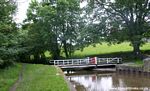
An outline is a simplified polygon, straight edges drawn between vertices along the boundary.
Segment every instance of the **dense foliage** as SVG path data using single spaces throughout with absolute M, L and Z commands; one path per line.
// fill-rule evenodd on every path
M 126 41 L 130 41 L 130 42 L 133 47 L 133 51 L 136 56 L 140 56 L 140 47 L 145 41 L 142 40 L 150 37 L 149 35 L 150 29 L 150 0 L 112 0 L 114 1 L 108 0 L 98 0 L 92 1 L 94 0 L 88 0 L 89 2 L 88 7 L 86 8 L 88 12 L 92 12 L 93 16 L 92 14 L 91 18 L 93 26 L 98 25 L 98 27 L 92 27 L 97 31 L 101 31 L 101 33 L 105 38 L 106 40 L 111 42 L 120 43 Z M 102 37 L 98 37 L 99 39 Z M 94 36 L 93 38 L 95 39 Z M 103 29 L 102 27 L 103 25 Z M 96 22 L 98 23 L 95 23 Z
M 27 46 L 29 49 L 28 51 L 29 55 L 33 55 L 34 56 L 34 60 L 38 61 L 42 61 L 45 57 L 44 53 L 46 52 L 44 51 L 49 51 L 51 54 L 53 59 L 59 59 L 62 52 L 65 53 L 66 58 L 70 57 L 74 50 L 74 45 L 76 44 L 78 31 L 79 31 L 80 15 L 80 8 L 79 6 L 80 2 L 76 0 L 57 0 L 51 1 L 43 0 L 42 2 L 34 1 L 31 2 L 29 8 L 27 12 L 27 18 L 23 27 L 23 29 L 28 31 L 28 41 Z
M 27 13 L 27 17 L 24 21 L 21 27 L 17 28 L 16 24 L 13 19 L 14 14 L 16 10 L 16 6 L 14 0 L 1 0 L 0 3 L 0 67 L 7 66 L 15 60 L 26 62 L 41 63 L 47 63 L 45 55 L 46 50 L 50 53 L 52 59 L 58 59 L 62 58 L 62 54 L 66 58 L 71 57 L 74 51 L 78 49 L 82 49 L 86 46 L 90 45 L 94 45 L 98 43 L 102 43 L 103 41 L 111 43 L 120 43 L 125 41 L 129 41 L 133 47 L 133 51 L 136 57 L 141 57 L 140 46 L 146 41 L 142 41 L 150 38 L 150 0 L 41 0 L 41 3 L 37 0 L 32 0 L 28 8 Z M 84 4 L 87 3 L 84 7 L 81 7 L 81 4 Z
M 2 67 L 10 64 L 14 58 L 15 54 L 17 53 L 16 44 L 16 37 L 14 36 L 16 33 L 16 25 L 13 21 L 12 17 L 15 11 L 15 6 L 14 2 L 13 2 L 6 0 L 1 0 L 0 3 L 0 68 Z

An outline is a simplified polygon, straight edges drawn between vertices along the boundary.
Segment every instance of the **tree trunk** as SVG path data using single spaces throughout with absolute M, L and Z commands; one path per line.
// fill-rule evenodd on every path
M 136 42 L 131 43 L 133 44 L 133 52 L 136 58 L 141 58 L 141 57 L 140 44 L 142 43 L 138 42 L 134 41 Z
M 60 57 L 60 50 L 58 46 L 58 43 L 55 43 L 57 44 L 53 47 L 55 48 L 52 48 L 52 57 L 54 60 L 58 60 Z
M 64 47 L 63 45 L 64 49 L 64 51 L 67 59 L 69 57 L 67 48 L 67 44 L 66 41 L 63 41 Z
M 41 59 L 40 57 L 41 63 L 46 64 L 47 62 L 46 63 L 46 58 L 44 53 L 41 53 Z
M 18 55 L 19 59 L 17 60 L 20 60 L 22 62 L 27 62 L 31 60 L 30 57 L 30 55 L 28 54 L 23 53 Z
M 73 52 L 72 46 L 70 42 L 69 46 L 68 51 L 69 56 L 71 57 Z
M 39 63 L 40 61 L 40 57 L 38 53 L 34 54 L 34 62 L 32 63 Z
M 60 52 L 57 48 L 54 52 L 53 50 L 52 57 L 54 60 L 58 60 L 60 57 Z
M 50 46 L 52 46 L 50 50 L 52 54 L 52 58 L 55 60 L 58 60 L 60 57 L 60 51 L 59 44 L 57 40 L 57 35 L 53 34 L 55 35 L 53 35 L 54 41 L 53 39 L 54 43 L 52 43 L 52 45 Z M 56 33 L 57 34 L 57 30 Z

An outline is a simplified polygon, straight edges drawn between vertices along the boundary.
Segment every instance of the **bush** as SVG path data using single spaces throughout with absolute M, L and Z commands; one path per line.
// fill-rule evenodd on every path
M 15 63 L 13 61 L 9 60 L 4 60 L 0 59 L 0 67 L 1 69 L 9 66 L 9 65 L 13 65 Z
M 3 67 L 4 62 L 1 58 L 0 61 L 0 69 L 1 67 L 2 65 Z

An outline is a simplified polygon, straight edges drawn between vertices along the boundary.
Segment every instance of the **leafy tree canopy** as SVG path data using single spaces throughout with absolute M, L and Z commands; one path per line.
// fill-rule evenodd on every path
M 108 0 L 89 0 L 89 2 L 87 10 L 89 13 L 89 11 L 92 12 L 92 17 L 91 15 L 92 20 L 94 20 L 98 22 L 100 28 L 96 30 L 98 31 L 102 30 L 101 34 L 105 36 L 106 39 L 107 37 L 107 41 L 120 43 L 124 41 L 130 41 L 133 48 L 134 53 L 139 56 L 140 52 L 140 51 L 139 47 L 144 43 L 143 38 L 147 38 L 149 37 L 150 25 L 150 1 L 148 0 L 112 0 L 114 1 Z M 101 25 L 104 25 L 104 28 L 101 28 Z M 94 25 L 95 25 L 95 23 L 91 23 Z

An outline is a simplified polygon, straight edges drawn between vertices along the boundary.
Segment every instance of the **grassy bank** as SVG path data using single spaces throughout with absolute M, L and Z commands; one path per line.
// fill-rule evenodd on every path
M 21 69 L 21 64 L 18 64 L 11 66 L 5 69 L 0 69 L 0 91 L 8 91 L 11 86 L 15 83 L 18 78 L 19 73 Z
M 130 46 L 130 43 L 129 42 L 125 42 L 120 44 L 108 45 L 108 44 L 104 42 L 105 43 L 99 44 L 98 43 L 95 47 L 93 46 L 92 45 L 84 48 L 83 51 L 79 50 L 76 50 L 72 56 L 71 58 L 80 58 L 91 57 L 95 56 L 100 57 L 121 57 L 126 60 L 134 59 L 133 56 L 133 52 L 132 54 L 133 48 L 134 47 Z M 144 54 L 147 53 L 150 55 L 150 43 L 147 43 L 142 46 L 140 48 Z M 47 57 L 51 57 L 50 53 L 47 50 L 45 53 L 46 58 Z M 60 55 L 63 56 L 65 56 L 65 54 Z
M 136 67 L 140 67 L 144 66 L 144 62 L 141 60 L 135 60 L 134 62 L 128 65 L 129 66 Z
M 111 54 L 116 53 L 121 53 L 132 52 L 133 48 L 132 45 L 131 47 L 129 42 L 124 42 L 124 43 L 112 45 L 109 46 L 107 43 L 102 43 L 102 45 L 98 44 L 97 43 L 96 47 L 91 46 L 85 47 L 83 51 L 78 50 L 76 51 L 75 52 L 73 56 L 76 57 L 83 57 L 95 55 Z M 150 43 L 147 43 L 145 44 L 141 47 L 139 48 L 144 51 L 145 50 L 150 50 Z
M 31 64 L 25 64 L 25 66 L 23 70 L 23 74 L 22 79 L 18 86 L 16 91 L 69 91 L 69 89 L 65 80 L 64 79 L 63 74 L 62 76 L 61 70 L 56 67 L 47 65 Z M 10 87 L 16 82 L 19 77 L 19 74 L 21 70 L 22 66 L 21 64 L 15 64 L 14 66 L 10 66 L 9 68 L 4 69 L 0 69 L 0 91 L 9 91 Z
M 23 73 L 23 77 L 22 81 L 19 86 L 18 85 L 17 91 L 69 91 L 67 84 L 64 79 L 62 75 L 60 74 L 60 70 L 53 66 L 46 65 L 30 64 L 26 64 L 25 69 Z

